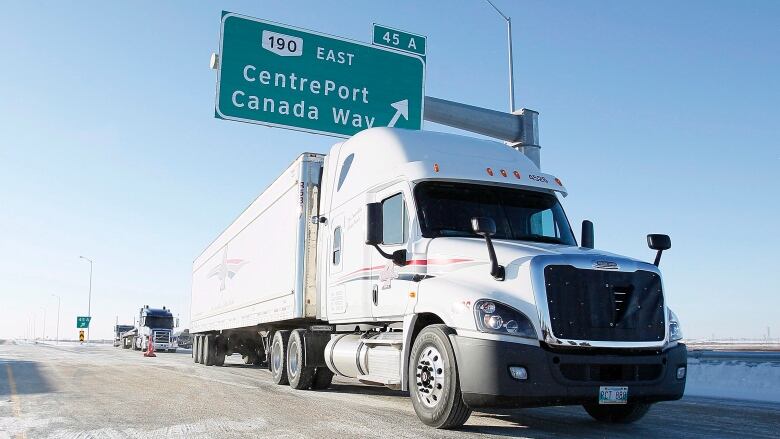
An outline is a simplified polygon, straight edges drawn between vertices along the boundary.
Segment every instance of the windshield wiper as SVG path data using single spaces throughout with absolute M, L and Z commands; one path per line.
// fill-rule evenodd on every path
M 560 238 L 534 234 L 524 235 L 517 238 L 517 239 L 522 240 L 542 242 L 547 243 L 560 244 L 564 243 Z
M 437 236 L 442 237 L 478 237 L 472 232 L 462 230 L 441 228 L 443 229 L 437 229 L 436 232 Z

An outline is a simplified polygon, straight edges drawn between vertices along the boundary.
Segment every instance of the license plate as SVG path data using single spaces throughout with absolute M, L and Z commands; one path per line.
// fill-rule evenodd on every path
M 599 404 L 627 404 L 628 394 L 628 386 L 601 386 L 599 392 Z

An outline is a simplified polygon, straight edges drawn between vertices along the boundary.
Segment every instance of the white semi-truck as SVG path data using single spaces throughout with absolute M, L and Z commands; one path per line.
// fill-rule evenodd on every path
M 667 305 L 658 265 L 661 252 L 671 246 L 667 235 L 648 235 L 648 245 L 658 252 L 654 264 L 593 249 L 593 224 L 585 220 L 579 245 L 558 199 L 567 193 L 561 180 L 540 170 L 525 154 L 502 143 L 439 133 L 373 127 L 333 146 L 328 155 L 302 153 L 193 263 L 191 323 L 194 362 L 222 366 L 226 355 L 240 353 L 248 363 L 267 363 L 275 382 L 299 389 L 327 389 L 334 374 L 409 392 L 416 414 L 426 424 L 444 429 L 462 426 L 474 408 L 582 405 L 597 421 L 630 422 L 642 417 L 653 402 L 679 399 L 684 392 L 687 354 L 677 319 Z

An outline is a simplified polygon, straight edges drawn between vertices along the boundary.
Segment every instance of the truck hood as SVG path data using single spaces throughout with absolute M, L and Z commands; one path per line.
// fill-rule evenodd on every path
M 614 260 L 619 259 L 624 261 L 641 262 L 633 259 L 611 253 L 593 249 L 586 249 L 574 246 L 555 244 L 500 240 L 492 240 L 499 264 L 506 266 L 513 264 L 526 264 L 534 257 L 543 255 L 552 256 L 566 256 L 581 257 L 595 260 L 604 257 Z M 432 238 L 428 243 L 426 252 L 430 265 L 437 265 L 437 261 L 472 262 L 480 262 L 489 263 L 489 257 L 486 243 L 483 238 L 451 237 Z

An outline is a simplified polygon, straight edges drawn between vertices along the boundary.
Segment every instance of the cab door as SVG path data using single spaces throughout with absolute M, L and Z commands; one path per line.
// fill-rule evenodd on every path
M 377 277 L 373 282 L 372 288 L 373 314 L 374 318 L 381 320 L 404 315 L 409 298 L 409 292 L 414 290 L 415 285 L 412 284 L 412 274 L 409 268 L 398 266 L 371 247 L 372 259 L 372 266 L 379 267 Z M 383 241 L 379 246 L 384 252 L 391 254 L 398 250 L 407 250 L 407 260 L 411 254 L 410 238 L 409 191 L 405 184 L 397 184 L 378 192 L 374 200 L 382 204 Z

